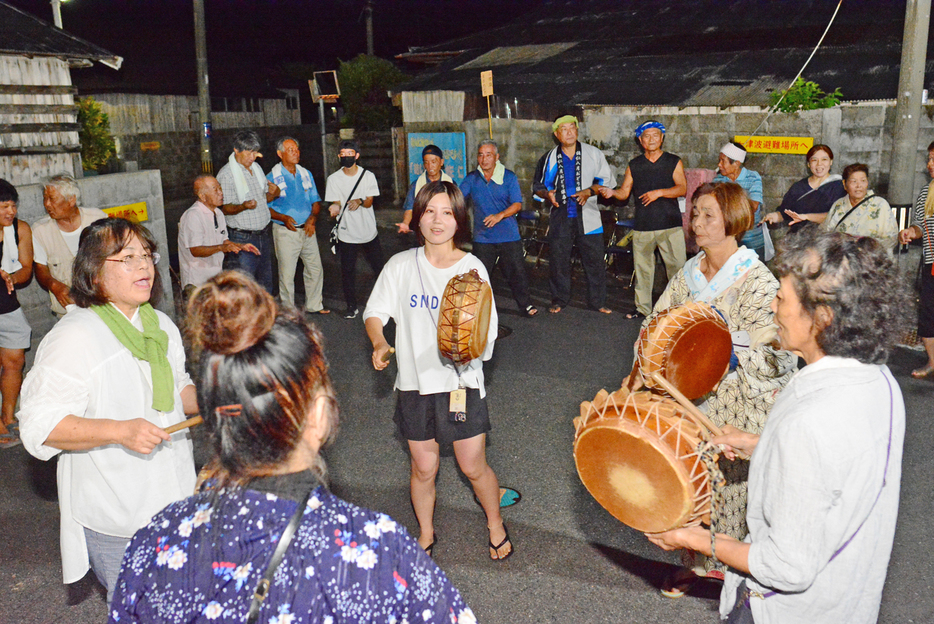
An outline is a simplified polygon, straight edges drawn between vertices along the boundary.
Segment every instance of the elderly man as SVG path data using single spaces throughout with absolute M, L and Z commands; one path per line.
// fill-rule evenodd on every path
M 397 224 L 399 233 L 411 233 L 410 226 L 416 193 L 429 182 L 442 180 L 453 183 L 453 179 L 443 171 L 444 166 L 443 153 L 439 147 L 433 144 L 425 147 L 422 152 L 423 166 L 424 170 L 410 187 L 403 208 L 404 212 L 402 222 Z
M 252 244 L 237 244 L 228 239 L 225 216 L 220 208 L 224 197 L 220 183 L 212 176 L 203 173 L 194 180 L 194 193 L 198 199 L 182 216 L 179 223 L 178 248 L 181 283 L 186 300 L 194 288 L 201 285 L 222 270 L 225 253 L 238 253 L 244 251 L 259 255 L 259 250 Z
M 555 120 L 552 129 L 559 145 L 544 155 L 540 162 L 532 190 L 537 197 L 551 206 L 548 240 L 550 252 L 550 283 L 552 302 L 548 312 L 557 313 L 569 304 L 571 288 L 571 253 L 574 243 L 578 246 L 588 285 L 587 301 L 590 308 L 608 314 L 612 311 L 606 307 L 606 279 L 604 261 L 602 222 L 596 198 L 598 190 L 611 176 L 610 168 L 603 153 L 595 147 L 578 142 L 578 119 L 571 115 L 565 115 Z
M 685 196 L 687 184 L 683 164 L 680 157 L 662 150 L 666 129 L 659 121 L 650 120 L 638 126 L 634 136 L 644 153 L 629 162 L 621 186 L 614 190 L 602 186 L 599 193 L 606 198 L 614 197 L 625 202 L 631 195 L 635 196 L 635 224 L 632 242 L 636 283 L 635 296 L 635 309 L 626 318 L 644 319 L 651 311 L 655 271 L 655 248 L 659 249 L 666 267 L 668 280 L 672 279 L 685 262 L 686 253 L 681 214 L 677 197 Z
M 721 148 L 718 161 L 718 175 L 714 177 L 713 182 L 734 182 L 744 189 L 755 213 L 754 218 L 754 224 L 760 224 L 764 213 L 763 207 L 762 182 L 760 174 L 744 167 L 747 152 L 745 148 L 734 140 L 727 143 Z M 757 253 L 761 261 L 765 262 L 764 239 L 761 228 L 754 226 L 751 230 L 747 231 L 742 240 L 742 244 Z
M 221 186 L 226 203 L 220 207 L 227 217 L 228 235 L 231 241 L 241 244 L 252 244 L 259 250 L 258 254 L 226 253 L 224 263 L 224 269 L 239 269 L 251 275 L 269 292 L 273 293 L 272 259 L 273 249 L 271 217 L 267 202 L 278 196 L 279 188 L 268 181 L 256 159 L 262 157 L 260 140 L 255 131 L 240 131 L 234 137 L 233 150 L 227 162 L 216 175 Z
M 495 141 L 487 139 L 480 142 L 478 149 L 478 169 L 469 173 L 459 185 L 466 199 L 471 202 L 474 210 L 474 231 L 473 252 L 482 262 L 491 276 L 498 259 L 504 275 L 510 286 L 520 314 L 527 317 L 535 316 L 539 312 L 531 301 L 524 259 L 523 248 L 516 217 L 522 206 L 522 197 L 517 176 L 499 161 L 498 147 Z
M 306 313 L 325 314 L 331 312 L 323 306 L 323 269 L 316 237 L 316 223 L 320 210 L 321 200 L 311 173 L 299 164 L 301 154 L 297 140 L 291 137 L 284 137 L 277 142 L 277 151 L 280 161 L 267 175 L 267 179 L 279 188 L 279 196 L 270 203 L 270 211 L 273 221 L 273 237 L 278 264 L 279 290 L 281 304 L 295 307 L 295 275 L 298 258 L 302 259 Z
M 355 141 L 345 140 L 339 144 L 339 160 L 342 167 L 327 178 L 325 201 L 330 203 L 329 214 L 338 220 L 338 253 L 340 258 L 342 283 L 346 306 L 343 317 L 347 319 L 354 319 L 360 314 L 356 294 L 356 266 L 358 254 L 361 250 L 376 276 L 384 266 L 384 257 L 379 241 L 373 202 L 379 191 L 377 180 L 372 172 L 364 169 L 358 165 L 359 149 Z
M 64 315 L 66 306 L 74 303 L 69 293 L 72 282 L 72 268 L 82 231 L 90 224 L 100 219 L 106 219 L 108 215 L 99 209 L 79 207 L 81 197 L 78 185 L 73 177 L 64 174 L 52 177 L 44 184 L 43 203 L 48 216 L 37 221 L 33 226 L 34 271 L 38 283 L 50 293 L 51 309 L 59 318 Z

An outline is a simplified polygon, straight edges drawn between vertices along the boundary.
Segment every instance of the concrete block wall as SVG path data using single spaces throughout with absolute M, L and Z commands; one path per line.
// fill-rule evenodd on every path
M 667 126 L 665 149 L 679 155 L 687 168 L 715 168 L 720 147 L 735 136 L 752 134 L 765 117 L 766 111 L 757 107 L 738 107 L 722 110 L 716 107 L 598 107 L 585 110 L 580 138 L 604 150 L 620 181 L 629 160 L 640 153 L 631 133 L 640 122 L 655 118 Z M 896 104 L 887 101 L 844 105 L 830 109 L 798 112 L 794 114 L 776 113 L 767 119 L 756 134 L 767 136 L 798 136 L 813 137 L 815 142 L 829 145 L 835 152 L 833 173 L 840 173 L 847 164 L 861 161 L 869 166 L 872 188 L 883 197 L 888 191 Z M 808 173 L 803 155 L 771 154 L 749 154 L 745 165 L 763 176 L 764 204 L 769 209 L 777 208 L 789 187 Z M 929 181 L 925 171 L 927 145 L 934 139 L 934 106 L 925 106 L 918 139 L 913 196 Z
M 138 202 L 146 201 L 149 220 L 143 223 L 154 235 L 161 253 L 165 257 L 167 247 L 166 222 L 160 172 L 155 170 L 128 173 L 110 174 L 83 178 L 78 180 L 82 198 L 81 206 L 106 208 Z M 18 290 L 18 298 L 32 329 L 32 348 L 27 354 L 27 368 L 31 365 L 35 350 L 41 340 L 57 320 L 50 310 L 49 294 L 33 279 L 27 286 Z M 18 218 L 31 224 L 46 216 L 43 204 L 43 190 L 40 183 L 16 187 L 19 194 Z M 156 307 L 174 318 L 174 304 L 168 258 L 157 265 L 162 285 L 161 299 Z

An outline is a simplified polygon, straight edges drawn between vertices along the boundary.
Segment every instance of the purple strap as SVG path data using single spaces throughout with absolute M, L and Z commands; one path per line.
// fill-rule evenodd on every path
M 834 553 L 828 561 L 832 561 L 849 545 L 859 532 L 871 514 L 879 500 L 886 484 L 886 480 L 890 457 L 893 428 L 894 412 L 894 394 L 891 381 L 887 375 L 882 374 L 888 385 L 890 396 L 890 425 L 885 466 L 883 474 L 883 483 L 869 511 L 864 519 L 851 537 L 844 542 Z M 779 593 L 775 591 L 769 591 L 761 594 L 761 598 L 765 599 Z

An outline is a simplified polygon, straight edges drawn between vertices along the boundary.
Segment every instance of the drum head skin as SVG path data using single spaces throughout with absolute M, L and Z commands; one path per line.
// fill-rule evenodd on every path
M 574 459 L 581 481 L 598 503 L 624 524 L 643 532 L 656 533 L 698 523 L 709 517 L 711 498 L 708 473 L 698 454 L 703 433 L 700 427 L 685 418 L 681 409 L 675 402 L 648 392 L 631 393 L 624 387 L 609 395 L 604 389 L 590 402 L 581 403 L 581 414 L 575 421 Z
M 732 350 L 732 338 L 726 323 L 712 307 L 705 303 L 688 303 L 659 313 L 646 327 L 640 335 L 637 347 L 639 362 L 646 385 L 651 388 L 655 387 L 650 374 L 657 371 L 690 400 L 695 400 L 712 391 L 727 371 Z
M 689 520 L 693 507 L 693 492 L 683 471 L 661 447 L 659 441 L 651 436 L 637 424 L 627 420 L 620 420 L 607 427 L 596 426 L 582 433 L 575 446 L 575 457 L 580 478 L 597 502 L 624 524 L 642 532 L 657 533 L 682 526 Z
M 458 364 L 464 364 L 482 356 L 487 346 L 492 303 L 492 292 L 489 284 L 481 278 L 475 269 L 470 272 L 453 277 L 448 283 L 443 293 L 438 324 L 438 346 L 442 355 Z

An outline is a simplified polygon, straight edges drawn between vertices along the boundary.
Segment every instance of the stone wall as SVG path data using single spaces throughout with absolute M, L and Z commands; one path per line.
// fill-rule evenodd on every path
M 160 250 L 167 249 L 166 223 L 160 171 L 149 170 L 130 173 L 112 174 L 88 177 L 78 180 L 82 198 L 81 205 L 90 207 L 105 208 L 145 201 L 149 219 L 143 223 L 154 235 Z M 18 298 L 32 329 L 32 350 L 27 353 L 27 367 L 31 364 L 36 348 L 43 337 L 57 320 L 51 312 L 49 294 L 33 279 L 27 286 L 18 290 Z M 31 224 L 46 216 L 43 204 L 43 190 L 40 184 L 17 186 L 19 195 L 18 218 Z M 157 307 L 174 318 L 174 303 L 168 262 L 161 262 L 157 266 L 162 284 L 162 295 Z

